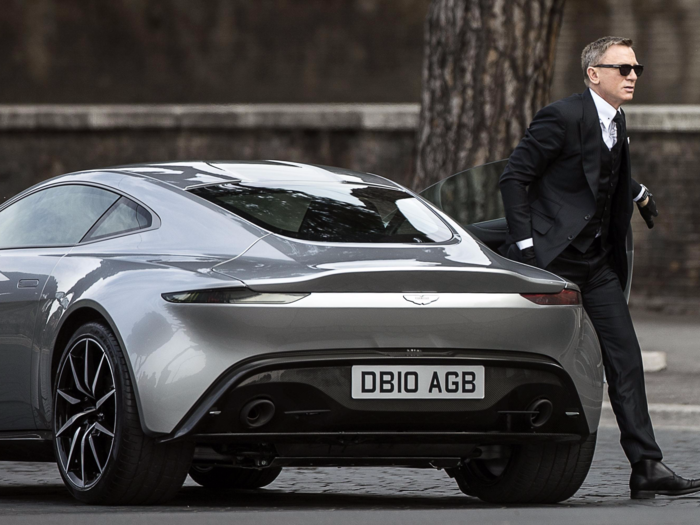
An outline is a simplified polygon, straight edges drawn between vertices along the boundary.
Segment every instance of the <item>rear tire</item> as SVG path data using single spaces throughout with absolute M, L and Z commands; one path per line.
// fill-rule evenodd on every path
M 489 503 L 503 504 L 544 503 L 555 503 L 563 501 L 574 495 L 585 479 L 592 463 L 596 440 L 596 432 L 580 443 L 541 443 L 527 444 L 512 448 L 510 457 L 505 464 L 495 465 L 491 462 L 476 459 L 451 472 L 463 492 Z
M 204 487 L 212 489 L 241 489 L 257 489 L 268 485 L 274 481 L 281 472 L 281 468 L 272 467 L 263 469 L 255 469 L 228 467 L 208 466 L 193 464 L 189 472 L 190 476 L 195 482 Z
M 79 328 L 69 342 L 59 364 L 54 387 L 54 448 L 60 473 L 70 493 L 78 500 L 92 504 L 127 505 L 158 504 L 172 498 L 182 486 L 192 460 L 194 448 L 191 443 L 183 442 L 160 444 L 143 432 L 139 418 L 136 398 L 125 357 L 115 336 L 107 326 L 93 321 Z

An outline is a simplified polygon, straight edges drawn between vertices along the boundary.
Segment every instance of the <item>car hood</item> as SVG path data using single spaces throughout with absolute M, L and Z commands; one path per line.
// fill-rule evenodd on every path
M 216 266 L 213 271 L 241 281 L 250 288 L 257 291 L 294 292 L 411 292 L 474 293 L 557 293 L 567 285 L 566 281 L 546 271 L 513 262 L 496 254 L 470 237 L 460 238 L 449 244 L 384 245 L 352 244 L 328 244 L 295 240 L 268 233 L 240 256 Z

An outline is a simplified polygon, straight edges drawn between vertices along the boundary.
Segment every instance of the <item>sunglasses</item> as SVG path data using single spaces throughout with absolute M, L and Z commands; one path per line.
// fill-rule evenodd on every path
M 641 77 L 643 73 L 644 67 L 643 65 L 617 64 L 599 64 L 592 67 L 609 68 L 613 68 L 618 69 L 621 75 L 625 77 L 629 75 L 633 69 L 637 77 Z

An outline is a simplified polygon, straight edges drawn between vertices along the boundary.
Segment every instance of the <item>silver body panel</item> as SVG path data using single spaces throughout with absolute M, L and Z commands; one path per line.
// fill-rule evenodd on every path
M 397 186 L 374 175 L 279 162 L 275 163 L 178 163 L 136 166 L 66 175 L 41 184 L 27 192 L 52 184 L 83 183 L 103 185 L 130 197 L 157 214 L 159 227 L 104 240 L 64 248 L 32 249 L 32 256 L 52 263 L 45 270 L 41 294 L 36 293 L 36 315 L 32 334 L 26 335 L 16 353 L 6 337 L 0 346 L 0 360 L 19 370 L 28 368 L 25 384 L 16 386 L 17 395 L 30 402 L 35 428 L 50 429 L 52 399 L 51 370 L 60 356 L 53 351 L 65 321 L 89 308 L 95 310 L 109 322 L 127 355 L 136 388 L 143 428 L 151 434 L 169 434 L 222 373 L 246 358 L 287 351 L 383 348 L 448 348 L 527 352 L 552 357 L 567 371 L 576 385 L 590 431 L 597 429 L 602 400 L 602 361 L 596 335 L 581 306 L 548 307 L 536 305 L 518 294 L 557 292 L 570 285 L 552 274 L 504 259 L 475 240 L 456 223 L 436 210 L 455 231 L 455 238 L 446 244 L 403 245 L 327 244 L 300 241 L 277 236 L 183 190 L 188 187 L 234 180 L 355 180 Z M 310 291 L 310 296 L 286 305 L 175 304 L 164 301 L 162 293 L 246 285 L 256 291 Z M 415 304 L 403 296 L 412 294 L 432 294 L 440 297 L 429 304 Z M 5 272 L 6 255 L 29 250 L 0 250 L 0 272 Z M 4 315 L 0 321 L 0 335 L 9 333 L 11 321 Z
M 33 376 L 32 362 L 34 357 L 32 343 L 37 321 L 38 308 L 43 288 L 52 286 L 50 274 L 62 256 L 62 251 L 53 249 L 7 250 L 1 257 L 2 274 L 0 274 L 0 427 L 4 430 L 26 430 L 36 428 L 32 406 L 32 392 L 29 379 Z

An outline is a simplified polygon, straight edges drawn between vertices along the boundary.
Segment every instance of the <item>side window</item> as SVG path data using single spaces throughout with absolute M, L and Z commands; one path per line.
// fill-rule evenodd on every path
M 77 244 L 96 222 L 121 196 L 106 190 L 90 186 L 76 185 L 65 185 L 44 189 L 30 195 L 12 204 L 0 212 L 0 248 L 18 248 L 36 246 L 63 246 Z
M 95 225 L 83 239 L 83 242 L 96 240 L 110 236 L 126 233 L 150 227 L 152 223 L 152 218 L 150 213 L 146 209 L 125 197 L 121 197 Z

